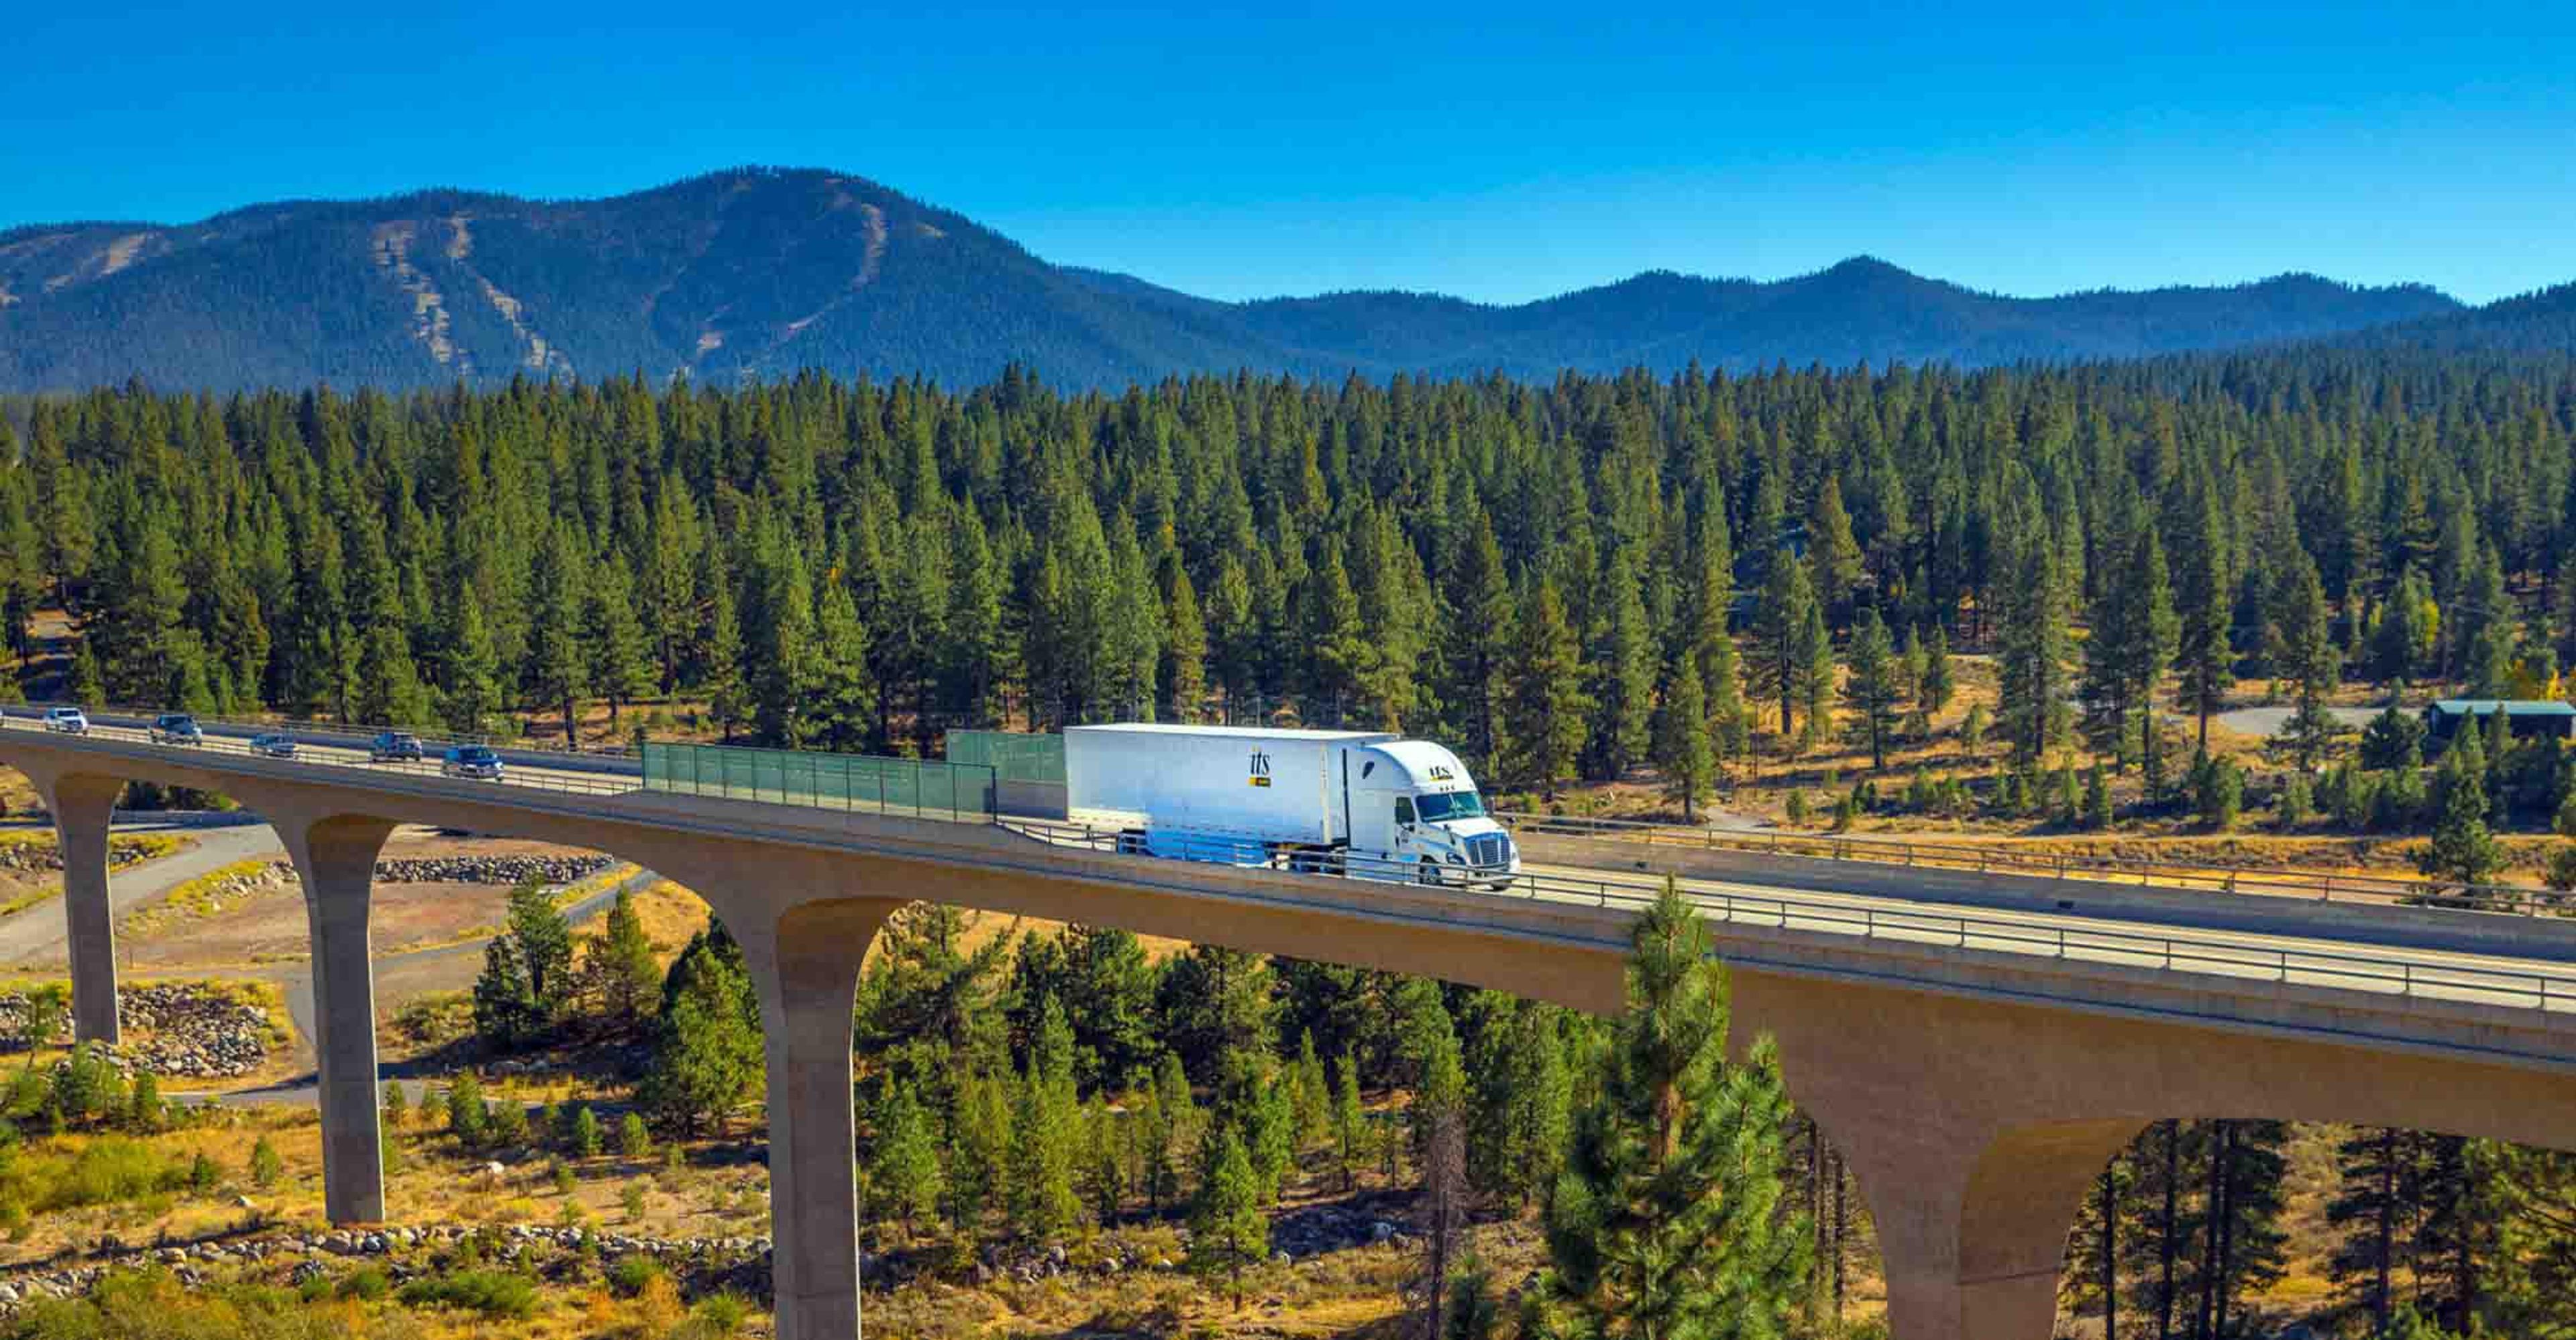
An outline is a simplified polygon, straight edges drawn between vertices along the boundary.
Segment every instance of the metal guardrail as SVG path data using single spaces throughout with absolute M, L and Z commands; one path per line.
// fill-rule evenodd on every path
M 2563 977 L 2520 967 L 2481 967 L 2124 929 L 2102 929 L 1963 911 L 1896 910 L 1813 895 L 1763 894 L 1699 887 L 1685 890 L 1695 903 L 1721 921 L 1759 926 L 2285 983 L 2338 987 L 2398 996 L 2504 1005 L 2557 1013 L 2576 1012 L 2576 969 Z M 1660 882 L 1522 872 L 1508 877 L 1481 875 L 1464 868 L 1340 855 L 1293 867 L 1312 877 L 1471 888 L 1494 896 L 1640 909 L 1660 894 Z M 860 800 L 844 791 L 839 809 L 848 814 L 921 814 L 995 826 L 1044 843 L 1167 863 L 1167 859 L 1133 853 L 1134 835 L 1086 824 L 1006 817 L 959 807 L 946 811 Z M 512 768 L 490 786 L 595 795 L 632 794 L 645 778 L 556 769 Z M 141 726 L 94 720 L 91 736 L 172 752 L 250 756 L 247 739 L 212 734 L 200 745 L 154 744 Z M 362 751 L 331 747 L 299 752 L 294 762 L 366 772 L 438 777 L 436 762 L 370 762 Z M 1960 862 L 1950 867 L 2014 873 L 2003 861 L 1975 865 L 1973 849 L 1918 846 L 1915 864 L 1931 864 L 1930 851 Z M 1239 843 L 1214 842 L 1181 849 L 1228 866 L 1259 865 Z M 42 721 L 20 710 L 0 713 L 0 731 L 39 731 Z
M 1788 895 L 1763 895 L 1686 886 L 1683 892 L 1706 913 L 1726 922 L 1899 941 L 2305 985 L 2336 986 L 2400 996 L 2514 1006 L 2556 1013 L 2576 1012 L 2576 970 L 2563 977 L 2519 968 L 2467 967 L 2321 950 L 2264 947 L 2175 934 L 2044 924 L 1970 912 L 1901 911 Z M 1504 878 L 1474 877 L 1461 869 L 1344 855 L 1310 874 L 1375 882 L 1467 886 L 1499 896 L 1642 909 L 1660 896 L 1661 882 L 1524 873 Z M 1136 854 L 1132 833 L 1067 822 L 1002 818 L 999 826 L 1042 842 L 1157 861 L 1170 859 Z M 1210 843 L 1207 863 L 1238 866 L 1267 864 L 1228 859 L 1238 845 Z
M 853 812 L 990 819 L 996 815 L 996 773 L 992 766 L 876 756 L 647 742 L 643 751 L 643 787 L 647 790 Z
M 1871 836 L 1825 836 L 1692 828 L 1646 822 L 1500 811 L 1495 817 L 1518 831 L 1613 839 L 1641 844 L 2014 875 L 2307 898 L 2319 901 L 2391 901 L 2534 916 L 2548 911 L 2576 909 L 2551 890 L 2496 884 L 2451 882 L 2099 857 L 2014 852 L 2009 848 L 1921 842 Z
M 306 738 L 307 728 L 278 723 L 199 718 L 203 740 L 193 745 L 154 742 L 150 737 L 148 716 L 138 721 L 105 712 L 91 717 L 88 737 L 166 749 L 181 754 L 200 752 L 262 758 L 249 747 L 253 734 L 278 733 Z M 430 777 L 444 776 L 435 740 L 423 736 L 424 759 L 374 761 L 366 758 L 364 736 L 341 743 L 314 746 L 299 741 L 294 763 Z M 507 764 L 506 759 L 502 777 L 485 784 L 595 795 L 623 794 L 637 789 L 632 773 L 603 773 L 581 769 Z M 0 730 L 44 732 L 41 709 L 0 708 Z

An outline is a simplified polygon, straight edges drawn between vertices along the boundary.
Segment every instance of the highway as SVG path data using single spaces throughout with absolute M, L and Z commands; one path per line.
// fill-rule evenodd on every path
M 1713 918 L 1735 923 L 2182 974 L 2319 987 L 2536 1010 L 2547 1016 L 2576 1014 L 2576 964 L 2532 956 L 2487 953 L 2141 922 L 2091 915 L 2063 915 L 1711 879 L 1687 879 L 1681 886 Z M 505 750 L 505 775 L 494 788 L 612 796 L 644 789 L 640 766 L 629 758 Z M 1540 865 L 1492 897 L 1604 905 L 1643 905 L 1661 886 L 1654 877 L 1569 865 Z M 296 727 L 300 766 L 438 776 L 436 741 L 423 762 L 370 762 L 361 735 Z M 1112 849 L 1116 835 L 1081 825 L 1003 817 L 998 823 L 1035 841 L 1094 850 Z M 209 723 L 204 744 L 155 749 L 247 754 L 250 726 Z M 90 725 L 93 738 L 148 744 L 143 720 L 103 715 Z M 17 707 L 0 716 L 0 730 L 42 730 L 35 711 Z M 962 822 L 997 822 L 971 812 Z

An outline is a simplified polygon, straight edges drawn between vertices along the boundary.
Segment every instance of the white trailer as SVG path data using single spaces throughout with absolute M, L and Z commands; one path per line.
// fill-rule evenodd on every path
M 1465 765 L 1446 747 L 1389 733 L 1145 724 L 1070 727 L 1065 731 L 1067 806 L 1072 818 L 1117 826 L 1127 850 L 1173 859 L 1344 872 L 1356 876 L 1455 884 L 1508 882 L 1520 867 L 1510 836 L 1488 815 Z

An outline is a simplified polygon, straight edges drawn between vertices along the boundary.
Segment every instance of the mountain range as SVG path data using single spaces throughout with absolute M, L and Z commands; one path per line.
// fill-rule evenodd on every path
M 822 170 L 740 168 L 605 200 L 537 201 L 451 189 L 357 202 L 293 201 L 254 205 L 192 224 L 78 223 L 0 231 L 0 393 L 63 390 L 140 379 L 162 387 L 226 390 L 325 382 L 398 388 L 538 376 L 779 377 L 804 368 L 974 384 L 1015 362 L 1058 386 L 1112 386 L 1184 372 L 1248 370 L 1308 376 L 1501 373 L 1541 379 L 1560 371 L 1943 361 L 1960 365 L 2113 359 L 2317 338 L 2398 340 L 2452 347 L 2567 347 L 2576 323 L 2576 287 L 2472 309 L 2426 286 L 2356 287 L 2298 273 L 2235 286 L 2079 293 L 2038 299 L 1986 295 L 1866 257 L 1772 283 L 1657 272 L 1521 305 L 1490 305 L 1409 292 L 1357 292 L 1243 302 L 1205 300 L 1121 274 L 1051 264 L 989 228 L 861 178 Z

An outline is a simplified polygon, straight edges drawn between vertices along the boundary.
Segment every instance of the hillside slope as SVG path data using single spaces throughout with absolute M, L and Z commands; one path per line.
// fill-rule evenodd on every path
M 1115 274 L 1049 265 L 999 233 L 856 176 L 813 170 L 736 169 L 607 200 L 547 202 L 443 189 L 376 201 L 265 203 L 189 225 L 82 223 L 0 231 L 0 391 L 60 390 L 141 378 L 161 386 L 224 389 L 325 381 L 395 387 L 640 372 L 728 381 L 807 369 L 973 383 L 1016 361 L 1060 386 L 1116 385 L 1182 371 L 1241 369 L 1311 376 L 1583 370 L 1939 360 L 1968 365 L 2142 356 L 2347 333 L 2460 313 L 2458 304 L 2420 285 L 2366 290 L 2299 275 L 2231 287 L 2017 299 L 1980 294 L 1865 258 L 1776 283 L 1656 273 L 1514 307 L 1385 291 L 1226 304 Z

